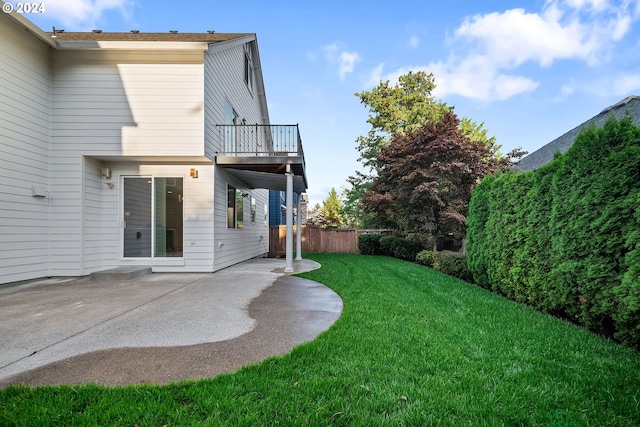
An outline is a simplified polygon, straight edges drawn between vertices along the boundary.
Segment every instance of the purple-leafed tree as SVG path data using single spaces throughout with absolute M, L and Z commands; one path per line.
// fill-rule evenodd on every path
M 456 115 L 447 111 L 440 121 L 428 122 L 416 131 L 403 134 L 395 134 L 390 144 L 382 148 L 374 161 L 378 171 L 371 188 L 363 194 L 363 206 L 365 211 L 374 214 L 375 221 L 379 226 L 394 228 L 407 232 L 438 234 L 453 232 L 459 236 L 464 235 L 466 218 L 472 190 L 485 175 L 509 168 L 512 164 L 512 156 L 518 157 L 518 153 L 510 153 L 506 156 L 497 156 L 488 144 L 470 138 L 468 133 L 461 129 L 460 122 Z

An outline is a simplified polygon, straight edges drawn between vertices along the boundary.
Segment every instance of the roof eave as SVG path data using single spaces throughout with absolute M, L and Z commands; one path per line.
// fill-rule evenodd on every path
M 101 49 L 120 50 L 185 50 L 206 51 L 210 43 L 204 42 L 191 42 L 169 41 L 59 41 L 57 44 L 58 49 L 81 50 L 97 50 Z
M 56 48 L 57 46 L 56 40 L 51 38 L 51 36 L 42 30 L 30 21 L 20 14 L 14 11 L 8 13 L 3 13 L 1 14 L 11 19 L 19 26 L 23 28 L 32 34 L 37 38 L 51 47 Z M 4 5 L 5 3 L 0 0 L 0 4 Z

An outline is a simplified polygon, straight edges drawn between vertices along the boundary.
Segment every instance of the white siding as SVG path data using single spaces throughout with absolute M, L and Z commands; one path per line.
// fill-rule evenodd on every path
M 5 16 L 0 16 L 0 125 L 0 283 L 30 279 L 49 275 L 49 229 L 48 216 L 50 199 L 46 197 L 32 197 L 32 187 L 37 187 L 46 192 L 50 191 L 48 162 L 50 117 L 49 112 L 51 98 L 49 65 L 50 55 L 49 47 L 37 39 L 30 37 L 24 29 L 19 28 Z
M 83 210 L 82 214 L 83 222 L 82 226 L 83 232 L 83 262 L 82 269 L 84 274 L 103 269 L 106 261 L 103 256 L 109 246 L 113 247 L 113 237 L 102 231 L 109 222 L 109 214 L 114 215 L 118 209 L 109 208 L 110 204 L 103 200 L 105 191 L 109 189 L 103 182 L 101 175 L 102 162 L 93 158 L 85 158 L 83 178 Z M 106 266 L 113 266 L 114 259 L 111 265 Z M 116 228 L 114 232 L 118 233 Z
M 205 114 L 206 118 L 205 135 L 205 151 L 208 158 L 213 158 L 222 147 L 216 124 L 224 124 L 225 117 L 224 112 L 225 105 L 228 101 L 238 114 L 240 121 L 244 120 L 248 124 L 263 124 L 260 104 L 256 89 L 251 93 L 244 80 L 244 44 L 233 43 L 231 48 L 211 50 L 205 54 Z
M 248 190 L 246 185 L 236 180 L 222 169 L 217 167 L 215 178 L 215 233 L 214 237 L 215 261 L 215 269 L 218 270 L 248 259 L 266 254 L 268 250 L 268 226 L 264 224 L 264 205 L 268 203 L 268 190 Z M 262 124 L 263 113 L 256 89 L 251 93 L 244 80 L 244 44 L 230 42 L 230 47 L 221 50 L 221 45 L 214 46 L 205 56 L 205 150 L 208 157 L 213 158 L 220 147 L 219 133 L 216 124 L 224 124 L 224 113 L 225 103 L 229 102 L 239 115 L 240 120 L 245 120 L 247 124 Z M 248 197 L 245 208 L 245 227 L 241 229 L 227 229 L 227 183 L 256 198 L 256 222 L 252 224 L 249 217 L 250 213 Z
M 140 164 L 129 162 L 110 162 L 102 165 L 111 168 L 112 179 L 103 179 L 102 200 L 102 255 L 103 259 L 102 268 L 121 265 L 138 265 L 153 266 L 154 271 L 212 272 L 213 268 L 213 176 L 214 166 L 210 164 L 174 165 Z M 122 181 L 125 176 L 183 177 L 184 200 L 183 205 L 184 232 L 183 237 L 183 249 L 184 253 L 182 258 L 159 258 L 152 260 L 122 259 L 122 219 Z M 198 170 L 198 178 L 191 178 L 189 172 L 192 167 Z M 112 182 L 113 188 L 107 187 L 106 182 Z M 91 271 L 85 271 L 86 275 Z
M 256 90 L 250 91 L 244 81 L 244 44 L 252 37 L 213 45 L 210 52 L 169 50 L 52 50 L 5 16 L 0 15 L 0 148 L 0 283 L 46 276 L 77 276 L 108 268 L 137 262 L 154 266 L 154 271 L 213 271 L 265 253 L 268 249 L 268 228 L 264 220 L 264 206 L 268 204 L 268 190 L 250 190 L 213 164 L 219 142 L 216 124 L 224 123 L 224 106 L 228 101 L 247 123 L 261 123 L 266 116 Z M 184 189 L 184 222 L 183 257 L 133 261 L 122 257 L 122 180 L 123 176 L 183 176 Z M 252 222 L 250 216 L 250 198 L 246 199 L 245 226 L 242 230 L 226 229 L 226 187 L 228 183 L 256 198 L 256 220 Z M 101 177 L 102 167 L 111 168 L 112 178 Z M 32 197 L 32 186 L 48 197 Z M 198 178 L 189 177 L 190 168 L 198 169 Z
M 219 167 L 216 171 L 215 188 L 215 209 L 214 213 L 215 221 L 215 269 L 218 270 L 235 264 L 245 260 L 264 255 L 269 251 L 268 232 L 268 221 L 265 225 L 264 216 L 264 205 L 268 205 L 268 190 L 258 189 L 250 190 Z M 244 193 L 248 193 L 249 197 L 245 198 L 244 205 L 244 229 L 227 229 L 227 184 L 233 186 Z M 253 224 L 250 219 L 250 197 L 256 198 L 256 219 Z
M 166 157 L 168 161 L 180 162 L 180 158 L 191 157 L 204 158 L 204 93 L 202 52 L 154 51 L 67 51 L 61 50 L 54 53 L 52 84 L 53 95 L 51 136 L 52 146 L 51 165 L 52 215 L 51 219 L 52 275 L 80 275 L 118 264 L 119 210 L 114 210 L 113 192 L 108 189 L 100 176 L 101 162 L 95 159 L 119 157 L 123 158 Z
M 54 57 L 53 92 L 53 109 L 54 121 L 52 131 L 56 152 L 119 156 L 204 156 L 204 102 L 203 63 L 192 63 L 194 55 L 202 60 L 202 53 L 189 53 L 166 51 L 154 54 L 146 52 L 70 51 L 57 51 Z M 176 63 L 166 63 L 170 58 Z

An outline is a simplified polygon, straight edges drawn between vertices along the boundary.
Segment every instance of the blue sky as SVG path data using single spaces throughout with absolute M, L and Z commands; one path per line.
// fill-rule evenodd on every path
M 355 139 L 368 131 L 368 111 L 353 94 L 375 87 L 381 80 L 395 82 L 398 76 L 414 69 L 433 73 L 437 87 L 433 95 L 455 107 L 456 114 L 483 123 L 505 153 L 517 146 L 531 152 L 629 95 L 640 95 L 640 0 L 455 1 L 308 1 L 62 0 L 43 0 L 45 13 L 25 16 L 44 30 L 51 31 L 52 26 L 70 31 L 123 31 L 162 32 L 173 30 L 184 32 L 249 32 L 257 35 L 271 121 L 275 124 L 299 123 L 307 162 L 311 204 L 322 202 L 332 187 L 339 191 L 347 186 L 346 178 L 360 168 Z

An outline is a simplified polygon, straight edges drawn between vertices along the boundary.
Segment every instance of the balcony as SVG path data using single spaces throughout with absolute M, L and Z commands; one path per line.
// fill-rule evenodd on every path
M 294 175 L 293 182 L 294 186 L 293 191 L 297 193 L 305 192 L 307 188 L 304 153 L 298 125 L 216 125 L 219 131 L 222 150 L 216 153 L 216 164 L 252 188 L 262 188 L 286 191 L 286 176 L 287 164 Z

